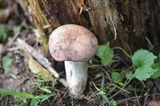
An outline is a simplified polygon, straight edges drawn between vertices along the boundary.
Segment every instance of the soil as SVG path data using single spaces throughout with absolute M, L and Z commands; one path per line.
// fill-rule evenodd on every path
M 152 80 L 154 79 L 149 79 L 142 84 L 139 80 L 133 79 L 125 88 L 121 88 L 119 84 L 111 79 L 111 72 L 116 70 L 120 72 L 126 72 L 122 70 L 128 70 L 130 65 L 129 63 L 125 63 L 119 58 L 111 65 L 105 67 L 98 64 L 90 64 L 88 79 L 87 85 L 86 89 L 84 93 L 85 95 L 84 99 L 80 100 L 76 100 L 69 97 L 67 88 L 62 84 L 58 81 L 54 88 L 52 88 L 52 92 L 56 94 L 55 95 L 42 103 L 41 106 L 109 106 L 103 99 L 101 95 L 98 95 L 100 88 L 103 75 L 104 77 L 105 85 L 106 89 L 105 92 L 108 98 L 112 97 L 113 95 L 117 93 L 112 99 L 113 99 L 117 102 L 118 106 L 146 106 L 148 103 L 148 106 L 160 106 L 160 79 Z M 0 2 L 0 4 L 5 10 L 12 7 L 11 11 L 3 13 L 2 16 L 0 13 L 0 21 L 2 17 L 1 25 L 4 25 L 7 29 L 7 38 L 4 42 L 0 41 L 0 58 L 1 62 L 0 67 L 0 88 L 14 91 L 18 91 L 20 92 L 24 91 L 28 93 L 36 95 L 37 89 L 40 85 L 37 81 L 38 75 L 33 73 L 29 68 L 28 63 L 29 58 L 27 54 L 21 49 L 16 45 L 17 38 L 21 38 L 23 40 L 28 44 L 36 49 L 40 51 L 44 54 L 44 49 L 41 44 L 40 41 L 36 35 L 33 30 L 35 28 L 26 15 L 23 5 L 20 5 L 20 0 L 15 1 L 17 2 L 10 2 L 14 6 L 11 6 L 6 3 Z M 15 98 L 12 96 L 7 96 L 9 95 L 0 97 L 0 106 L 14 106 L 22 101 L 20 99 Z M 52 59 L 49 54 L 43 56 L 46 57 L 53 63 L 56 70 L 60 75 L 61 77 L 65 79 L 65 74 L 64 70 L 63 62 L 57 62 Z M 9 56 L 13 60 L 11 66 L 10 64 L 9 69 L 4 69 L 2 62 L 2 58 L 5 56 Z M 20 33 L 15 38 L 14 36 L 13 29 L 16 25 L 21 27 Z M 50 82 L 46 85 L 51 86 L 52 82 Z M 123 80 L 125 81 L 125 77 Z

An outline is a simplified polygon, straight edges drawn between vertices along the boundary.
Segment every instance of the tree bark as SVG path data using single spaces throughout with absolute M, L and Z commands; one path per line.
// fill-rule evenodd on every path
M 99 44 L 104 44 L 108 41 L 110 42 L 111 46 L 115 47 L 116 46 L 120 47 L 126 51 L 127 53 L 132 52 L 139 48 L 142 48 L 147 47 L 147 42 L 145 38 L 148 37 L 155 46 L 159 46 L 160 37 L 158 36 L 160 33 L 160 0 L 28 0 L 29 6 L 30 6 L 32 11 L 31 14 L 34 20 L 37 25 L 38 26 L 42 28 L 42 27 L 46 25 L 50 25 L 50 28 L 53 30 L 59 26 L 65 24 L 78 24 L 83 26 L 87 28 L 93 32 L 96 36 L 98 38 Z M 38 15 L 35 12 L 38 7 L 42 14 Z M 36 6 L 33 5 L 32 1 L 36 1 Z M 40 18 L 38 17 L 40 16 L 44 18 L 45 19 Z

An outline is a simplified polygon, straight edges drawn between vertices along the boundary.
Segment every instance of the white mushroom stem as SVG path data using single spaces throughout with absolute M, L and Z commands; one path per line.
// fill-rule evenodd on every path
M 88 74 L 87 76 L 88 72 L 88 63 L 86 62 L 77 62 L 69 61 L 65 61 L 66 77 L 66 78 L 68 85 L 70 96 L 77 99 L 82 99 L 83 97 L 83 93 L 86 87 L 87 80 Z

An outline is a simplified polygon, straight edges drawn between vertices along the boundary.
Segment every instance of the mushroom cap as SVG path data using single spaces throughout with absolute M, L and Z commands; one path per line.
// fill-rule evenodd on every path
M 85 28 L 81 26 L 72 24 L 66 24 L 68 25 L 63 25 L 54 30 L 51 34 L 49 40 L 49 50 L 51 55 L 55 60 L 60 61 L 86 61 L 90 59 L 96 52 L 98 44 L 97 38 L 95 36 L 92 32 Z

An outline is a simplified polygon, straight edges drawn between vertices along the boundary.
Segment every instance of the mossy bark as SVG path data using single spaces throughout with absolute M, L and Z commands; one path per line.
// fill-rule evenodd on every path
M 83 26 L 91 30 L 96 36 L 98 38 L 99 44 L 103 44 L 109 41 L 111 45 L 115 47 L 116 46 L 120 47 L 126 51 L 127 52 L 132 51 L 130 52 L 134 51 L 139 48 L 146 47 L 147 47 L 145 37 L 148 37 L 152 41 L 155 46 L 158 46 L 159 44 L 160 24 L 160 0 L 119 0 L 84 0 L 28 0 L 29 6 L 35 8 L 30 8 L 33 9 L 32 15 L 34 16 L 36 21 L 36 26 L 41 29 L 40 30 L 44 31 L 42 26 L 50 25 L 50 28 L 53 30 L 59 26 L 65 24 L 78 24 Z M 39 12 L 39 14 L 35 13 L 34 11 Z M 33 1 L 36 3 L 37 4 L 33 4 Z M 37 10 L 39 7 L 38 11 Z

